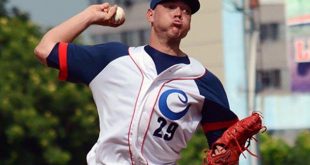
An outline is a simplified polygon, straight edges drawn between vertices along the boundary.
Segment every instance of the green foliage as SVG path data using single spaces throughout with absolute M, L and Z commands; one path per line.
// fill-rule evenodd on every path
M 309 158 L 310 152 L 310 131 L 303 131 L 305 132 L 300 133 L 297 138 L 295 142 L 295 146 L 293 147 L 291 152 L 289 156 L 289 164 L 298 165 L 310 165 L 310 156 Z
M 40 29 L 17 10 L 13 10 L 11 15 L 0 16 L 0 112 L 0 161 L 2 165 L 23 164 L 23 165 L 44 164 L 62 165 L 63 164 L 86 164 L 86 155 L 89 150 L 98 137 L 98 128 L 97 113 L 88 88 L 84 86 L 60 82 L 57 79 L 57 71 L 43 66 L 36 60 L 33 51 L 35 46 L 41 37 Z
M 260 136 L 261 143 L 260 147 L 262 158 L 264 163 L 262 164 L 278 165 L 282 165 L 286 163 L 284 162 L 287 162 L 288 155 L 290 154 L 291 150 L 291 149 L 283 140 L 274 138 L 270 136 L 266 133 L 265 133 Z
M 282 140 L 278 138 L 270 136 L 267 133 L 260 135 L 260 139 L 261 143 L 260 146 L 260 150 L 262 157 L 262 164 L 267 165 L 281 165 L 285 164 L 296 165 L 310 165 L 310 157 L 309 159 L 310 151 L 310 133 L 309 131 L 305 131 L 301 133 L 300 133 L 296 139 L 295 144 L 294 146 L 290 146 Z
M 203 154 L 204 154 L 203 151 L 204 149 L 208 148 L 207 142 L 204 133 L 203 134 L 202 130 L 199 130 L 192 138 L 189 143 L 186 149 L 184 149 L 181 153 L 181 158 L 178 162 L 179 165 L 200 165 L 202 164 Z

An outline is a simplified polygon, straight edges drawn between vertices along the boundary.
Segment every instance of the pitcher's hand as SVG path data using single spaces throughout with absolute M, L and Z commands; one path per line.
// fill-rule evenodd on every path
M 83 12 L 85 12 L 87 16 L 91 17 L 90 22 L 91 20 L 90 24 L 95 24 L 100 25 L 113 27 L 117 27 L 123 24 L 125 20 L 125 19 L 119 21 L 115 21 L 114 18 L 115 12 L 116 14 L 117 5 L 113 5 L 113 6 L 108 3 L 104 3 L 102 4 L 98 4 L 92 5 L 85 9 Z

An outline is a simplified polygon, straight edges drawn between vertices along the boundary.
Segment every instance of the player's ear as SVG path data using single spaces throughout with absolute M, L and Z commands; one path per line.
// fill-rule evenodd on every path
M 147 17 L 148 22 L 152 23 L 154 20 L 153 15 L 154 17 L 154 10 L 150 9 L 148 9 L 146 15 L 146 19 Z

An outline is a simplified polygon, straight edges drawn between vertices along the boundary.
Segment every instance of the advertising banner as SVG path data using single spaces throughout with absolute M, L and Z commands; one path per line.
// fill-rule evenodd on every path
M 286 0 L 286 9 L 288 37 L 288 44 L 289 50 L 288 48 L 289 61 L 291 76 L 291 88 L 293 92 L 310 92 L 310 5 L 309 0 Z

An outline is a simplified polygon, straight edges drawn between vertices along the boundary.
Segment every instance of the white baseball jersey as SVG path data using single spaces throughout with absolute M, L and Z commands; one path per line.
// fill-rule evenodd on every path
M 231 125 L 238 120 L 235 114 L 230 110 L 225 92 L 220 82 L 212 73 L 208 71 L 197 61 L 189 57 L 175 57 L 160 52 L 148 45 L 139 47 L 129 47 L 120 43 L 109 43 L 92 46 L 82 46 L 64 43 L 58 43 L 48 57 L 48 65 L 60 69 L 59 79 L 75 82 L 80 82 L 89 85 L 98 111 L 100 126 L 99 138 L 87 155 L 87 161 L 89 165 L 110 164 L 175 164 L 180 157 L 180 151 L 184 149 L 200 123 L 210 142 L 219 135 L 213 136 L 212 131 L 224 129 Z

